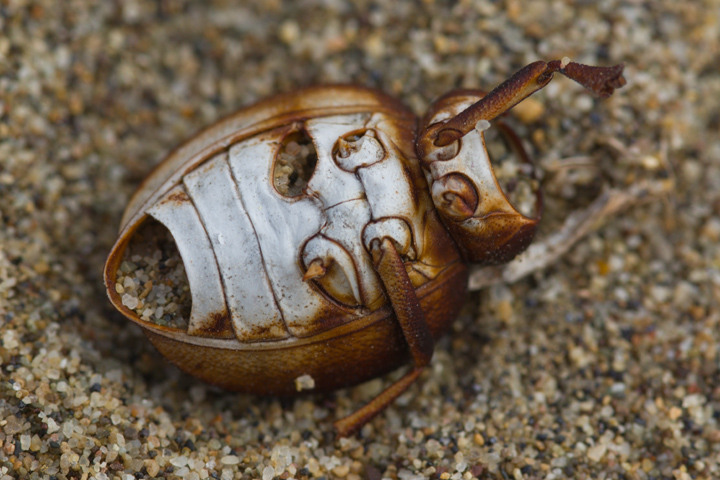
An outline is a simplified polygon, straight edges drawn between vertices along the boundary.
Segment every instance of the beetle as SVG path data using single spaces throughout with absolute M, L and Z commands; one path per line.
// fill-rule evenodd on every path
M 556 71 L 576 81 L 598 96 L 606 97 L 625 84 L 622 65 L 597 68 L 565 60 L 539 61 L 524 67 L 489 93 L 471 90 L 454 91 L 435 101 L 421 120 L 396 100 L 376 90 L 354 86 L 311 87 L 265 100 L 223 119 L 176 149 L 152 171 L 129 202 L 121 222 L 120 234 L 105 263 L 104 280 L 111 303 L 142 330 L 161 353 L 185 372 L 224 389 L 263 395 L 293 395 L 304 389 L 325 392 L 361 383 L 412 362 L 410 371 L 357 411 L 334 423 L 339 435 L 352 434 L 406 390 L 430 362 L 435 341 L 445 333 L 466 298 L 468 263 L 495 265 L 510 261 L 534 239 L 542 207 L 540 189 L 536 188 L 532 214 L 523 214 L 512 204 L 495 176 L 483 137 L 491 121 L 549 83 Z M 131 243 L 149 221 L 159 222 L 170 232 L 184 264 L 192 302 L 187 327 L 159 324 L 133 310 L 139 301 L 126 295 L 118 279 Z M 287 169 L 287 157 L 302 146 L 309 148 L 314 165 Z M 495 124 L 521 159 L 527 157 L 518 138 L 502 121 Z M 286 188 L 303 168 L 311 170 L 295 188 Z

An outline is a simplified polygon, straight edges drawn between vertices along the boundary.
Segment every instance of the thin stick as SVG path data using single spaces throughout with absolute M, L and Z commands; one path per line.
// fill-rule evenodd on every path
M 471 272 L 469 282 L 469 290 L 474 291 L 499 283 L 513 283 L 535 272 L 546 268 L 568 252 L 578 241 L 590 232 L 602 221 L 632 206 L 667 194 L 672 188 L 670 182 L 646 182 L 634 185 L 626 190 L 610 189 L 604 192 L 586 209 L 573 212 L 568 216 L 560 230 L 538 243 L 532 245 L 522 254 L 511 262 L 502 266 L 478 268 Z

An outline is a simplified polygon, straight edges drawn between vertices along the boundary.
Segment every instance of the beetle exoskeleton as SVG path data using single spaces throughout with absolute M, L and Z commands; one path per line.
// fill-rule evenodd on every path
M 399 102 L 378 91 L 352 86 L 313 87 L 275 97 L 239 111 L 204 131 L 172 152 L 148 177 L 130 201 L 122 219 L 120 235 L 107 260 L 104 277 L 112 305 L 141 328 L 164 356 L 191 375 L 229 390 L 271 395 L 291 395 L 306 387 L 322 392 L 356 384 L 393 370 L 412 359 L 414 368 L 357 412 L 335 423 L 339 433 L 347 436 L 405 391 L 431 359 L 434 341 L 445 332 L 463 304 L 467 280 L 467 261 L 493 265 L 511 260 L 532 241 L 542 208 L 539 190 L 531 192 L 531 211 L 517 211 L 497 180 L 483 138 L 490 121 L 548 83 L 557 70 L 602 96 L 623 85 L 622 67 L 586 67 L 565 61 L 532 63 L 486 96 L 478 91 L 459 91 L 437 100 L 421 122 Z M 119 275 L 130 244 L 150 223 L 161 223 L 171 234 L 184 265 L 192 301 L 187 325 L 165 325 L 137 312 L 138 298 L 124 294 Z M 521 144 L 507 127 L 499 126 L 510 144 L 525 159 Z

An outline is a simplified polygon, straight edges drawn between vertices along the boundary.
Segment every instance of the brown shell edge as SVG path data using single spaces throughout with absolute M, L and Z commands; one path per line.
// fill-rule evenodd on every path
M 360 383 L 392 371 L 410 360 L 407 345 L 391 307 L 386 306 L 364 317 L 307 338 L 245 344 L 230 340 L 195 338 L 189 344 L 187 336 L 181 337 L 165 330 L 151 329 L 147 323 L 136 321 L 160 353 L 185 372 L 205 382 L 228 390 L 263 395 L 293 396 L 299 394 L 294 381 L 302 375 L 310 375 L 315 383 L 314 392 L 326 392 Z M 458 261 L 451 265 L 433 282 L 428 283 L 417 289 L 418 297 L 434 339 L 439 339 L 457 316 L 466 298 L 467 268 L 464 263 Z

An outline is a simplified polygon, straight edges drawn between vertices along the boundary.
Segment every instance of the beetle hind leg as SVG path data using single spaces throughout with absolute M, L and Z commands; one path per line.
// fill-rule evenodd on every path
M 377 396 L 358 410 L 334 423 L 334 427 L 339 437 L 349 436 L 357 431 L 374 417 L 380 413 L 411 386 L 419 376 L 423 369 L 422 367 L 415 367 L 396 382 L 392 384 Z
M 428 365 L 432 357 L 434 346 L 434 342 L 413 286 L 409 278 L 404 265 L 393 241 L 387 238 L 373 242 L 371 250 L 374 265 L 384 285 L 386 294 L 390 301 L 405 338 L 408 343 L 415 367 L 368 403 L 352 414 L 335 422 L 334 426 L 339 436 L 348 436 L 358 430 L 371 419 L 382 411 L 406 390 L 418 378 L 424 367 Z

